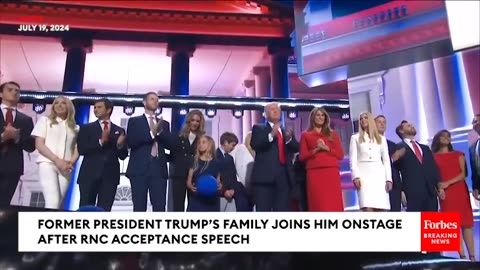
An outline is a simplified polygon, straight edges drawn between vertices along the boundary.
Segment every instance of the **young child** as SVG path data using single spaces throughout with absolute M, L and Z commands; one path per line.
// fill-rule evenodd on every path
M 220 195 L 222 188 L 220 177 L 221 164 L 215 159 L 215 144 L 212 138 L 209 136 L 204 135 L 199 139 L 194 159 L 193 166 L 189 171 L 187 180 L 188 196 L 188 202 L 187 211 L 192 212 L 216 212 L 220 211 Z M 197 193 L 196 186 L 196 182 L 200 177 L 207 175 L 211 175 L 217 179 L 217 186 L 219 192 L 217 196 L 205 196 Z

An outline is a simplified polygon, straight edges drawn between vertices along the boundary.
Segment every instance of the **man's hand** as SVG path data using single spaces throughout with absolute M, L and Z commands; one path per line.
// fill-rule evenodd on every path
M 406 152 L 406 148 L 402 147 L 404 148 L 399 149 L 394 152 L 394 154 L 392 154 L 391 158 L 393 162 L 394 162 L 401 158 Z
M 480 200 L 480 194 L 479 189 L 473 189 L 473 196 L 476 200 Z
M 20 135 L 20 130 L 13 127 L 13 126 L 9 124 L 4 128 L 4 132 L 2 134 L 4 142 L 5 141 L 14 139 L 12 140 L 14 140 L 18 139 Z
M 273 125 L 272 128 L 271 135 L 275 138 L 277 135 L 280 129 L 280 123 L 277 123 Z
M 292 139 L 293 135 L 293 131 L 290 129 L 289 129 L 285 131 L 285 137 L 284 135 L 285 141 L 286 142 L 287 142 Z
M 438 192 L 438 196 L 440 200 L 444 200 L 445 198 L 445 190 L 443 189 L 439 189 Z
M 117 146 L 121 147 L 125 145 L 126 140 L 126 136 L 124 132 L 122 132 L 118 138 L 117 141 Z
M 401 194 L 401 202 L 402 206 L 406 208 L 407 206 L 407 201 L 405 193 L 402 191 Z
M 101 141 L 102 145 L 103 145 L 109 141 L 109 130 L 103 130 L 101 138 Z
M 232 189 L 228 189 L 230 190 L 226 190 L 223 195 L 224 195 L 224 197 L 228 200 L 226 201 L 230 201 L 232 200 L 234 195 L 234 190 Z

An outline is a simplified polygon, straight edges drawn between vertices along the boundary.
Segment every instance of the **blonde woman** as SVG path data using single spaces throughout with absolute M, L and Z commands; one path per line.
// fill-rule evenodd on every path
M 36 148 L 40 154 L 37 160 L 39 175 L 39 179 L 43 190 L 45 201 L 45 208 L 60 209 L 65 194 L 69 184 L 73 167 L 79 156 L 76 145 L 76 141 L 79 128 L 76 124 L 75 119 L 75 110 L 71 101 L 67 97 L 59 96 L 54 101 L 52 105 L 51 112 L 48 116 L 42 116 L 37 122 L 32 132 L 35 139 Z
M 359 203 L 361 211 L 383 211 L 390 210 L 389 192 L 392 188 L 392 180 L 390 160 L 386 138 L 380 135 L 378 131 L 373 117 L 370 112 L 360 113 L 359 128 L 359 132 L 351 136 L 350 147 L 350 164 L 353 182 L 358 192 Z

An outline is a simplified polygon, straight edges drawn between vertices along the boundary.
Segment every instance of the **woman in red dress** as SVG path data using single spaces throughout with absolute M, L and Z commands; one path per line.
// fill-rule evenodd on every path
M 475 260 L 473 229 L 474 223 L 473 214 L 469 194 L 468 187 L 465 181 L 466 175 L 466 161 L 463 153 L 458 151 L 453 150 L 451 142 L 451 136 L 450 132 L 446 130 L 442 130 L 434 136 L 431 147 L 442 178 L 438 186 L 438 190 L 444 190 L 445 197 L 440 197 L 440 209 L 444 212 L 460 212 L 462 232 L 462 239 L 466 246 L 471 261 Z M 464 248 L 462 243 L 459 254 L 461 258 L 465 258 Z
M 343 212 L 344 210 L 340 174 L 339 163 L 344 157 L 344 152 L 338 135 L 330 126 L 330 117 L 324 108 L 314 108 L 311 112 L 309 118 L 309 126 L 307 130 L 302 133 L 300 145 L 300 160 L 305 162 L 307 175 L 307 190 L 308 210 L 315 212 Z

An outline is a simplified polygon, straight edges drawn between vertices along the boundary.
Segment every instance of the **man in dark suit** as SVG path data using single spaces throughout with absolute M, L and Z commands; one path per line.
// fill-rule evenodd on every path
M 77 139 L 77 145 L 79 154 L 84 156 L 77 180 L 80 192 L 80 206 L 95 205 L 107 211 L 111 211 L 120 179 L 120 165 L 118 159 L 125 160 L 128 155 L 128 149 L 126 146 L 126 135 L 124 130 L 120 127 L 111 122 L 110 118 L 113 111 L 113 103 L 107 99 L 100 99 L 94 103 L 94 113 L 98 120 L 87 124 L 81 127 Z
M 147 193 L 149 196 L 153 211 L 160 212 L 165 211 L 166 199 L 166 192 L 168 175 L 167 164 L 167 156 L 164 149 L 169 149 L 170 129 L 170 124 L 160 115 L 155 115 L 158 105 L 158 95 L 152 91 L 144 95 L 143 101 L 145 112 L 143 115 L 129 118 L 127 129 L 127 143 L 131 151 L 126 176 L 130 179 L 132 192 L 132 196 L 135 212 L 144 212 L 147 208 Z
M 480 200 L 480 194 L 479 196 L 480 186 L 480 139 L 477 139 L 475 143 L 472 144 L 469 148 L 470 163 L 472 171 L 472 177 L 471 175 L 473 195 L 475 199 Z M 472 122 L 473 129 L 480 137 L 480 114 L 476 114 Z
M 403 147 L 397 150 L 397 144 L 392 141 L 387 139 L 388 148 L 391 161 L 392 165 L 391 167 L 392 171 L 392 175 L 393 185 L 392 189 L 389 193 L 391 206 L 390 211 L 398 212 L 401 211 L 402 199 L 404 199 L 405 195 L 402 191 L 402 184 L 399 169 L 395 166 L 395 162 L 405 154 L 406 150 L 407 149 Z M 387 123 L 384 115 L 380 115 L 375 118 L 376 127 L 381 136 L 385 136 L 386 127 Z
M 290 211 L 290 192 L 294 185 L 293 166 L 292 162 L 294 154 L 299 151 L 299 145 L 291 130 L 286 130 L 281 127 L 281 110 L 279 104 L 275 103 L 271 103 L 265 106 L 265 117 L 268 123 L 259 125 L 255 125 L 252 130 L 251 146 L 256 153 L 251 179 L 254 190 L 254 202 L 256 206 L 256 211 Z
M 234 134 L 230 132 L 224 132 L 220 137 L 220 147 L 216 151 L 216 159 L 220 161 L 222 165 L 221 177 L 223 184 L 223 194 L 226 199 L 230 201 L 230 200 L 235 199 L 236 211 L 239 212 L 245 212 L 252 211 L 252 206 L 247 192 L 245 188 L 241 182 L 237 181 L 237 172 L 234 160 L 230 154 L 238 143 L 238 137 Z
M 407 211 L 416 212 L 433 212 L 438 211 L 438 201 L 437 196 L 443 196 L 444 190 L 438 188 L 438 184 L 441 178 L 439 170 L 435 162 L 432 152 L 428 146 L 419 143 L 415 140 L 416 130 L 412 124 L 404 120 L 396 127 L 396 132 L 400 139 L 403 141 L 397 144 L 397 149 L 406 148 L 405 154 L 394 163 L 400 172 L 402 179 L 402 188 L 406 195 Z
M 0 85 L 0 96 L 1 100 L 0 119 L 0 129 L 1 133 L 0 146 L 0 207 L 9 206 L 16 189 L 17 185 L 24 170 L 23 150 L 31 154 L 35 149 L 35 141 L 31 134 L 33 127 L 33 123 L 32 118 L 20 112 L 16 109 L 20 96 L 20 87 L 18 83 L 12 81 Z

